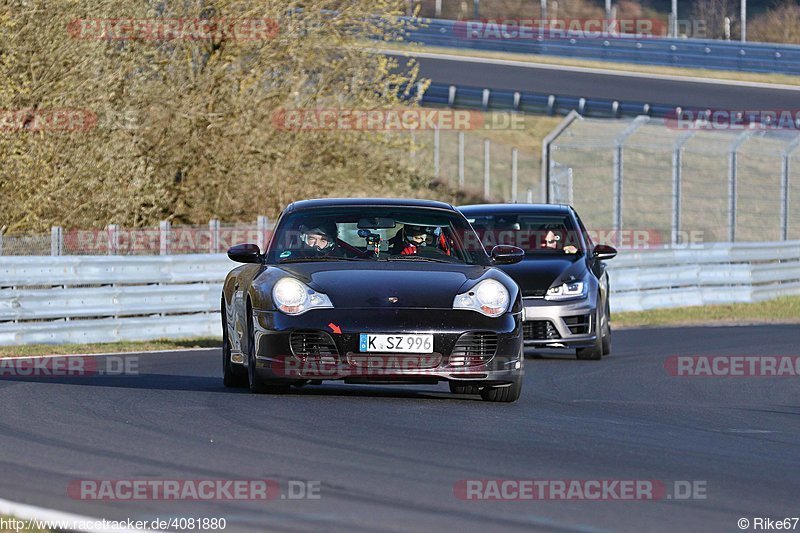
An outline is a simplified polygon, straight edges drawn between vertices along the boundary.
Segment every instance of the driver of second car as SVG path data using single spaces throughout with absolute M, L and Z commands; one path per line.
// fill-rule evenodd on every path
M 417 254 L 420 248 L 426 246 L 427 242 L 427 232 L 424 226 L 405 224 L 389 241 L 389 252 L 393 255 L 410 255 Z

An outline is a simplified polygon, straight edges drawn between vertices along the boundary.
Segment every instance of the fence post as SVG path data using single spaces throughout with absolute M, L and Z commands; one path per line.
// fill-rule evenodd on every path
M 737 202 L 737 181 L 738 159 L 738 151 L 740 147 L 752 134 L 750 131 L 744 131 L 731 143 L 729 151 L 728 180 L 728 241 L 734 243 L 736 238 Z
M 257 231 L 258 235 L 257 239 L 257 243 L 262 253 L 266 250 L 267 243 L 266 234 L 268 227 L 268 217 L 260 214 L 257 218 Z
M 160 243 L 160 255 L 169 255 L 170 251 L 171 229 L 171 225 L 170 221 L 160 221 L 159 225 Z
M 512 203 L 517 203 L 518 199 L 518 148 L 512 148 L 512 169 L 511 200 Z
M 781 188 L 781 239 L 785 241 L 788 240 L 789 230 L 788 232 L 790 208 L 790 187 L 791 159 L 793 152 L 800 147 L 800 134 L 787 145 L 783 153 Z
M 672 206 L 671 229 L 671 244 L 674 246 L 679 244 L 679 233 L 681 230 L 682 188 L 682 159 L 683 149 L 685 145 L 694 135 L 695 131 L 689 131 L 681 136 L 677 141 L 674 147 L 672 157 Z
M 210 235 L 209 250 L 210 253 L 216 253 L 219 251 L 220 237 L 220 223 L 218 219 L 211 219 L 209 222 L 209 231 Z
M 434 129 L 434 177 L 438 179 L 440 172 L 440 131 L 437 125 Z
M 410 134 L 411 136 L 411 141 L 410 152 L 409 154 L 412 168 L 416 167 L 416 133 L 413 129 Z
M 108 224 L 106 230 L 107 228 L 108 242 L 108 255 L 117 255 L 119 251 L 119 226 L 116 224 Z
M 465 136 L 463 132 L 458 132 L 458 184 L 459 190 L 463 190 L 465 185 L 464 164 L 464 150 Z
M 613 228 L 615 236 L 615 243 L 620 244 L 620 233 L 623 227 L 623 204 L 624 182 L 624 168 L 623 149 L 625 141 L 636 132 L 638 128 L 649 121 L 650 117 L 645 115 L 639 115 L 615 140 L 614 163 L 614 213 Z
M 490 182 L 490 139 L 484 139 L 484 199 L 489 199 L 491 195 Z
M 60 226 L 51 226 L 51 256 L 61 256 L 63 253 L 63 228 Z
M 576 111 L 572 110 L 567 115 L 557 127 L 543 139 L 542 144 L 541 173 L 541 199 L 542 203 L 549 203 L 549 188 L 551 161 L 551 144 L 577 119 L 584 119 Z
M 568 166 L 567 171 L 567 200 L 569 205 L 574 205 L 574 191 L 573 172 L 573 168 Z

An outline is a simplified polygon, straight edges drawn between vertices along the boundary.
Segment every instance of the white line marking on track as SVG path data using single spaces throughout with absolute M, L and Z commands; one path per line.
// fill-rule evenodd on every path
M 103 519 L 83 516 L 46 508 L 9 501 L 10 500 L 0 499 L 0 514 L 9 515 L 21 520 L 34 520 L 54 522 L 78 524 L 83 523 L 87 525 L 90 523 L 95 524 L 102 523 Z M 121 528 L 112 530 L 115 532 L 134 533 L 149 533 L 150 530 Z M 91 528 L 78 529 L 72 526 L 71 531 L 91 532 L 106 531 L 112 531 L 111 529 Z M 104 519 L 108 522 L 115 520 Z
M 117 352 L 82 354 L 62 354 L 40 355 L 22 356 L 0 357 L 0 361 L 5 360 L 23 360 L 43 358 L 82 357 L 120 356 L 121 355 L 138 355 L 165 354 L 182 352 L 205 351 L 221 349 L 221 340 L 220 347 L 202 347 L 182 348 L 159 350 L 139 351 Z

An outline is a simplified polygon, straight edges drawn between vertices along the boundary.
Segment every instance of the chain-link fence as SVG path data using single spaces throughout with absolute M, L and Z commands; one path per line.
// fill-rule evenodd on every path
M 611 229 L 618 240 L 629 230 L 643 230 L 664 236 L 664 244 L 678 245 L 693 242 L 779 241 L 800 239 L 800 134 L 796 130 L 717 125 L 698 123 L 684 124 L 642 116 L 632 121 L 571 120 L 549 146 L 549 160 L 545 166 L 549 185 L 549 202 L 573 204 L 589 226 Z
M 412 135 L 412 147 L 408 155 L 410 165 L 421 173 L 430 176 L 453 189 L 464 191 L 488 201 L 499 202 L 524 202 L 541 201 L 540 150 L 538 146 L 524 146 L 491 139 L 471 132 L 432 129 L 416 131 Z
M 204 226 L 173 225 L 167 221 L 161 222 L 157 228 L 123 228 L 113 224 L 99 230 L 66 230 L 58 226 L 52 227 L 49 234 L 0 235 L 0 255 L 10 256 L 49 255 L 53 256 L 68 255 L 167 255 L 201 253 L 222 253 L 235 244 L 247 242 L 256 243 L 264 250 L 271 236 L 272 226 L 266 216 L 260 216 L 255 223 L 226 224 L 214 219 Z

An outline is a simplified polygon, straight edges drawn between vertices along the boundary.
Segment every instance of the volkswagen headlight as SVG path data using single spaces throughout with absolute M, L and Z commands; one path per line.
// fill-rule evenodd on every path
M 488 279 L 479 283 L 467 292 L 457 295 L 454 300 L 453 309 L 463 309 L 476 311 L 490 317 L 496 317 L 505 313 L 509 307 L 510 297 L 508 290 L 502 283 L 492 279 Z
M 582 298 L 586 296 L 586 284 L 582 281 L 571 281 L 549 288 L 545 297 L 546 300 L 566 300 Z
M 285 277 L 275 283 L 272 293 L 274 303 L 279 310 L 289 315 L 300 315 L 311 309 L 318 308 L 332 308 L 333 306 L 328 296 L 315 291 L 303 283 L 293 278 Z

